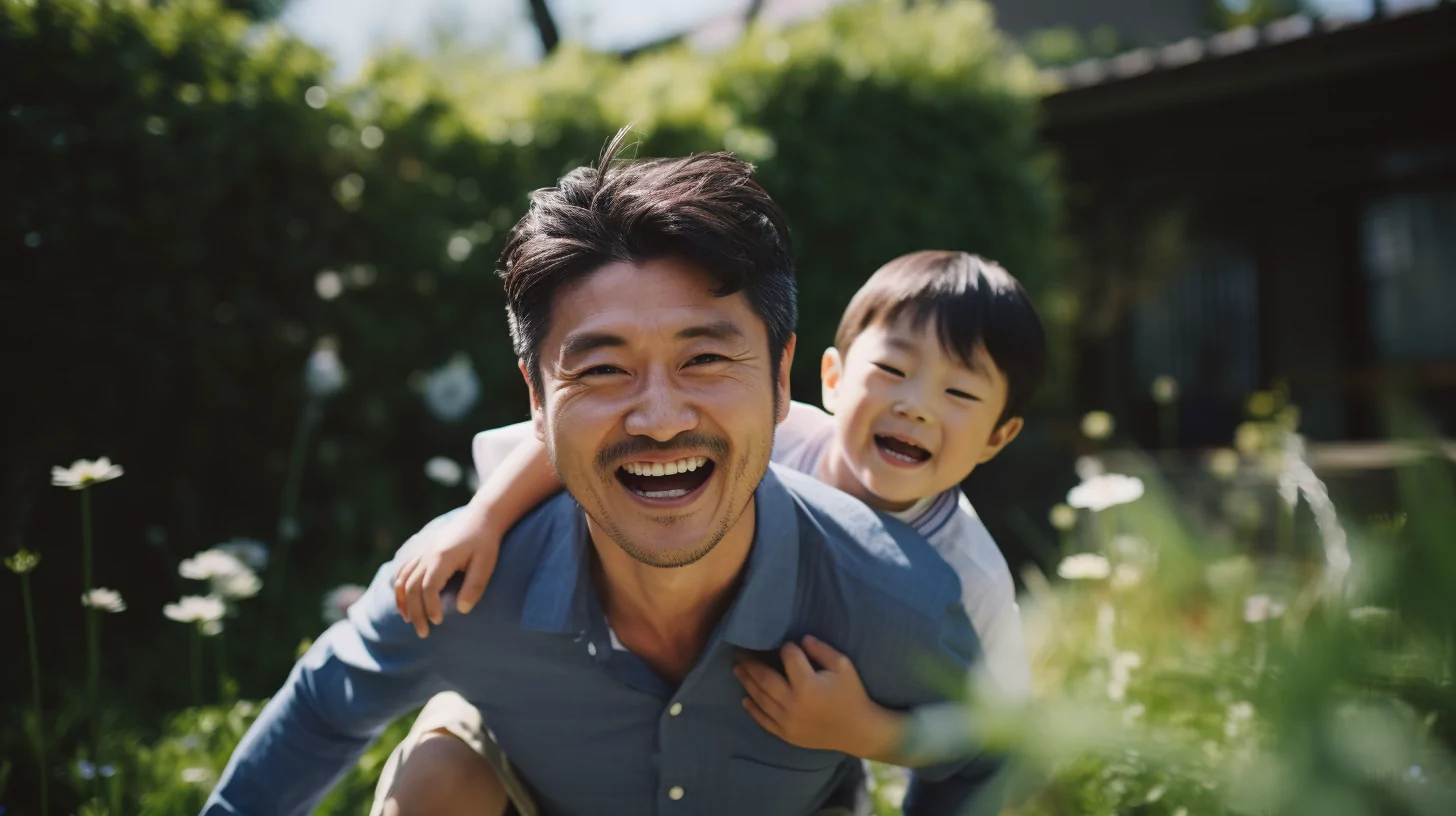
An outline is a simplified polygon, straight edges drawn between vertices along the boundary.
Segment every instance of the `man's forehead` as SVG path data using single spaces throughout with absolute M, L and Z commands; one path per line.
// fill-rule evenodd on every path
M 724 297 L 718 294 L 719 283 L 711 275 L 683 262 L 664 260 L 635 264 L 615 263 L 604 266 L 558 292 L 552 306 L 550 328 L 545 339 L 547 347 L 560 345 L 560 355 L 603 347 L 629 345 L 657 338 L 688 340 L 706 337 L 732 341 L 766 340 L 767 331 L 741 291 Z

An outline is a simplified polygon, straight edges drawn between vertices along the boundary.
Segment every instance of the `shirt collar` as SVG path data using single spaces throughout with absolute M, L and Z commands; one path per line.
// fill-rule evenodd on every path
M 738 596 L 728 611 L 721 629 L 724 640 L 742 648 L 756 650 L 777 649 L 788 631 L 796 601 L 799 541 L 797 515 L 791 496 L 770 466 L 755 493 L 755 535 Z M 590 631 L 590 610 L 597 606 L 588 571 L 587 549 L 590 545 L 582 508 L 574 501 L 563 495 L 552 509 L 559 522 L 548 526 L 546 540 L 528 544 L 546 549 L 524 600 L 521 627 L 534 631 L 579 634 Z
M 560 633 L 582 634 L 590 630 L 588 613 L 589 605 L 587 595 L 592 589 L 587 570 L 586 548 L 590 545 L 582 508 L 566 493 L 555 500 L 551 510 L 556 517 L 556 522 L 546 525 L 544 539 L 524 543 L 544 550 L 523 605 L 521 624 L 526 630 Z

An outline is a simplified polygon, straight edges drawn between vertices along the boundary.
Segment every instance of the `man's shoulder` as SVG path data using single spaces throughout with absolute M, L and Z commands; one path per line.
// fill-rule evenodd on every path
M 827 577 L 848 579 L 859 604 L 893 606 L 938 621 L 949 605 L 959 601 L 959 580 L 949 566 L 920 535 L 908 526 L 879 513 L 857 499 L 798 472 L 775 466 L 774 473 L 794 500 L 798 517 L 801 563 Z M 856 614 L 858 619 L 869 620 L 869 616 Z M 829 586 L 845 586 L 837 580 Z

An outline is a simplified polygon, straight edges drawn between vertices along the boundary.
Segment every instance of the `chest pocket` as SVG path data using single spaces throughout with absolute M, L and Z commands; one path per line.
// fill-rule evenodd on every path
M 817 769 L 798 769 L 771 765 L 746 758 L 736 757 L 729 760 L 728 770 L 730 790 L 727 800 L 732 804 L 723 814 L 735 816 L 773 816 L 779 814 L 798 816 L 809 813 L 824 802 L 833 792 L 841 760 Z

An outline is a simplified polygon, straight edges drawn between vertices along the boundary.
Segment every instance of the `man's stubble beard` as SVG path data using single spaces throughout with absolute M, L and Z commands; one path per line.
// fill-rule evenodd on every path
M 614 521 L 606 509 L 608 505 L 604 494 L 597 494 L 597 512 L 592 512 L 573 494 L 591 520 L 624 552 L 637 562 L 656 568 L 677 568 L 692 565 L 708 555 L 736 524 L 747 510 L 771 460 L 773 437 L 771 434 L 767 445 L 757 446 L 762 460 L 762 468 L 757 479 L 753 480 L 741 503 L 736 509 L 731 508 L 718 525 L 699 545 L 690 549 L 665 552 L 648 551 L 633 541 Z M 744 484 L 754 457 L 746 456 L 740 458 L 732 478 L 722 489 L 730 494 L 736 484 Z M 592 467 L 589 471 L 607 491 L 611 490 L 616 479 L 614 472 Z M 691 515 L 666 518 L 652 518 L 653 522 L 666 528 L 690 521 Z M 547 450 L 551 465 L 565 486 L 565 482 L 554 445 L 548 441 Z M 626 489 L 618 482 L 615 487 Z M 776 423 L 769 426 L 776 429 Z

